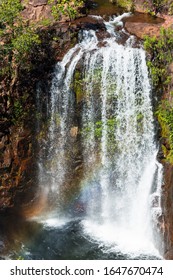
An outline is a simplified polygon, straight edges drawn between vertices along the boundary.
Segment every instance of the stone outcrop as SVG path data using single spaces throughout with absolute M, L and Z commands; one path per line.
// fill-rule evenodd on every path
M 40 20 L 49 18 L 52 19 L 51 10 L 50 6 L 48 5 L 47 4 L 48 1 L 46 0 L 30 0 L 27 5 L 24 1 L 24 4 L 25 8 L 23 12 L 22 13 L 23 17 L 31 21 L 38 21 Z
M 152 24 L 144 23 L 126 22 L 125 25 L 126 30 L 131 34 L 132 34 L 138 37 L 138 38 L 143 39 L 145 35 L 152 36 L 159 36 L 160 30 L 161 25 Z
M 160 33 L 160 28 L 162 27 L 166 28 L 171 27 L 173 26 L 173 16 L 171 16 L 163 15 L 161 19 L 160 17 L 161 21 L 163 18 L 163 22 L 161 23 L 157 23 L 157 20 L 155 24 L 154 23 L 136 22 L 126 21 L 125 26 L 126 29 L 129 33 L 134 35 L 141 39 L 143 39 L 145 35 L 158 37 Z

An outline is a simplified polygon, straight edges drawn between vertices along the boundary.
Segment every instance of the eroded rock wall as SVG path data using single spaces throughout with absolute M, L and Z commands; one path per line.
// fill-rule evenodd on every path
M 16 205 L 15 199 L 17 194 L 21 192 L 26 192 L 27 188 L 31 188 L 34 184 L 34 180 L 32 178 L 35 172 L 35 161 L 33 157 L 33 134 L 32 129 L 24 128 L 23 125 L 11 125 L 6 121 L 1 120 L 0 123 L 0 178 L 0 209 L 8 208 Z

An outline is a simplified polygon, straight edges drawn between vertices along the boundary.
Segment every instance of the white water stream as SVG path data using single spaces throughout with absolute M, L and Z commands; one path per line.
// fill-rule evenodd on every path
M 133 37 L 129 38 L 124 45 L 118 44 L 116 39 L 119 35 L 114 30 L 114 25 L 119 24 L 122 17 L 115 18 L 105 24 L 109 36 L 100 42 L 93 30 L 81 32 L 81 41 L 66 54 L 62 62 L 58 63 L 52 84 L 50 109 L 51 115 L 50 119 L 48 140 L 49 146 L 47 167 L 41 169 L 46 172 L 50 179 L 47 184 L 46 191 L 61 200 L 60 190 L 66 179 L 68 168 L 66 151 L 68 143 L 69 131 L 74 125 L 75 105 L 75 96 L 72 86 L 77 64 L 82 62 L 83 103 L 81 117 L 82 122 L 81 133 L 81 143 L 83 151 L 83 158 L 84 174 L 81 183 L 81 194 L 80 199 L 85 207 L 85 214 L 82 220 L 84 233 L 92 239 L 107 245 L 110 250 L 115 250 L 130 254 L 158 254 L 155 244 L 156 237 L 153 229 L 161 212 L 160 199 L 162 176 L 162 170 L 156 159 L 157 152 L 154 123 L 152 108 L 152 91 L 147 69 L 145 52 L 142 47 L 135 49 Z M 153 201 L 157 197 L 157 202 L 153 207 Z

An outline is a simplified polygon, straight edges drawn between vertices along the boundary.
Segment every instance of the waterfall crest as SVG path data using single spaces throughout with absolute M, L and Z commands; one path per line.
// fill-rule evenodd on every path
M 154 119 L 152 109 L 152 91 L 147 69 L 145 52 L 142 47 L 135 47 L 134 37 L 128 37 L 123 45 L 118 43 L 119 37 L 123 31 L 116 33 L 115 26 L 120 24 L 122 17 L 115 18 L 104 24 L 108 36 L 103 39 L 98 39 L 97 32 L 90 30 L 83 30 L 80 35 L 80 42 L 66 54 L 64 58 L 56 67 L 51 89 L 51 95 L 49 107 L 50 116 L 47 143 L 47 154 L 40 164 L 41 168 L 40 177 L 46 174 L 46 183 L 41 183 L 51 199 L 56 201 L 57 210 L 63 199 L 61 191 L 69 173 L 69 158 L 68 149 L 69 145 L 73 146 L 73 142 L 69 142 L 71 128 L 77 126 L 80 131 L 80 144 L 82 148 L 83 166 L 83 175 L 80 181 L 80 193 L 76 198 L 83 206 L 82 222 L 84 233 L 92 239 L 106 244 L 109 249 L 134 254 L 141 252 L 157 254 L 154 244 L 155 237 L 153 231 L 154 224 L 161 213 L 160 198 L 162 175 L 161 167 L 156 160 L 157 148 L 155 137 Z M 80 125 L 76 123 L 75 115 L 76 105 L 76 94 L 73 84 L 79 68 L 80 78 L 82 99 L 80 107 Z M 159 198 L 153 207 L 152 203 L 156 195 Z

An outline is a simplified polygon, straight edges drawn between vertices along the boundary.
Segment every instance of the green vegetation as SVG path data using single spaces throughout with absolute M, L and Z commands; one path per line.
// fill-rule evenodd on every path
M 86 90 L 86 85 L 88 85 L 92 83 L 92 89 L 95 95 L 99 95 L 100 91 L 101 80 L 102 76 L 102 70 L 100 66 L 96 67 L 95 67 L 92 73 L 92 75 L 89 73 L 81 73 L 83 72 L 79 70 L 75 70 L 74 76 L 74 80 L 72 84 L 73 89 L 75 93 L 77 103 L 81 102 L 84 97 L 85 99 L 84 93 Z M 110 83 L 110 94 L 111 92 L 112 83 Z M 93 82 L 94 80 L 94 84 Z M 112 89 L 113 91 L 113 88 Z
M 108 139 L 113 141 L 115 137 L 114 136 L 116 121 L 116 119 L 114 118 L 110 118 L 112 119 L 107 119 L 106 123 L 107 135 Z M 103 125 L 102 121 L 97 121 L 95 124 L 95 136 L 97 139 L 101 139 L 103 127 Z
M 72 85 L 73 86 L 76 98 L 76 102 L 79 103 L 81 101 L 82 101 L 83 96 L 83 92 L 84 80 L 82 77 L 82 73 L 81 72 L 76 70 L 74 76 L 74 81 Z
M 104 129 L 106 129 L 107 141 L 108 152 L 111 155 L 115 153 L 117 148 L 117 144 L 115 140 L 115 128 L 117 124 L 117 122 L 116 118 L 109 118 L 111 119 L 107 119 L 106 122 Z M 95 122 L 89 123 L 83 128 L 81 132 L 84 138 L 87 139 L 89 138 L 92 133 L 94 133 L 94 136 L 98 143 L 101 143 L 102 133 L 103 135 L 103 124 L 102 120 L 100 120 Z
M 1 37 L 0 51 L 1 69 L 3 70 L 0 74 L 3 75 L 9 73 L 11 76 L 14 75 L 15 70 L 20 65 L 24 66 L 23 63 L 26 62 L 28 56 L 33 46 L 40 43 L 39 35 L 36 32 L 36 28 L 33 26 L 28 26 L 27 22 L 24 21 L 19 13 L 22 11 L 23 7 L 19 0 L 2 0 L 0 3 L 0 39 Z
M 13 108 L 13 123 L 18 122 L 21 118 L 24 113 L 24 108 L 23 110 L 22 102 L 18 100 L 17 99 L 14 103 Z
M 168 142 L 166 146 L 164 145 L 162 145 L 162 149 L 164 156 L 168 162 L 169 161 L 172 165 L 173 163 L 173 103 L 169 101 L 165 100 L 163 100 L 160 104 L 157 111 L 156 110 L 156 115 L 161 126 L 162 132 L 162 137 L 166 138 Z
M 171 77 L 169 74 L 169 66 L 170 64 L 173 60 L 173 30 L 170 28 L 167 29 L 161 28 L 159 38 L 146 36 L 144 40 L 144 46 L 147 52 L 149 52 L 150 56 L 151 56 L 151 60 L 147 63 L 151 73 L 154 85 L 157 86 L 161 84 L 165 87 L 170 84 Z
M 40 44 L 41 42 L 38 35 L 34 31 L 31 27 L 26 27 L 24 31 L 24 33 L 18 33 L 18 35 L 13 39 L 12 40 L 12 46 L 14 51 L 14 55 L 16 59 L 18 62 L 26 58 L 28 53 L 29 53 L 34 43 L 35 44 Z
M 17 0 L 1 0 L 0 3 L 0 14 L 1 28 L 4 24 L 4 27 L 7 26 L 10 28 L 12 28 L 15 22 L 15 20 L 19 15 L 23 8 L 21 4 L 21 1 Z
M 31 66 L 30 56 L 35 47 L 41 43 L 37 30 L 36 26 L 27 24 L 29 23 L 23 19 L 21 15 L 21 11 L 24 10 L 20 0 L 1 0 L 0 3 L 0 79 L 3 80 L 5 86 L 5 90 L 7 94 L 8 102 L 11 106 L 11 113 L 10 117 L 12 122 L 16 124 L 18 121 L 20 122 L 22 118 L 22 115 L 26 115 L 24 111 L 24 105 L 26 102 L 25 98 L 26 92 L 23 92 L 18 100 L 18 94 L 14 95 L 14 87 L 17 82 L 19 77 L 19 73 L 23 71 L 29 71 Z
M 27 109 L 26 107 L 28 106 L 24 105 L 27 103 L 28 94 L 24 94 L 24 95 L 17 99 L 15 97 L 13 100 L 13 109 L 11 119 L 14 125 L 15 124 L 21 124 L 24 117 L 26 117 L 28 112 L 27 113 Z
M 52 14 L 55 19 L 56 20 L 60 20 L 62 16 L 66 16 L 67 17 L 71 20 L 75 19 L 76 17 L 79 13 L 79 9 L 83 7 L 84 3 L 84 1 L 82 0 L 72 0 L 74 1 L 68 0 L 59 0 L 57 1 L 53 0 L 49 0 L 48 3 L 49 4 L 51 5 Z
M 167 100 L 162 100 L 159 105 L 156 111 L 156 115 L 160 124 L 161 128 L 161 136 L 167 139 L 168 142 L 167 145 L 162 145 L 162 149 L 164 156 L 166 160 L 173 164 L 173 108 L 172 93 L 170 89 L 171 88 L 172 78 L 170 71 L 170 64 L 173 63 L 173 31 L 171 28 L 167 29 L 162 28 L 160 32 L 159 38 L 146 36 L 144 44 L 145 48 L 150 54 L 151 58 L 148 62 L 148 66 L 151 72 L 152 77 L 155 88 L 159 90 L 162 86 L 162 91 L 166 92 L 169 97 L 169 101 Z

